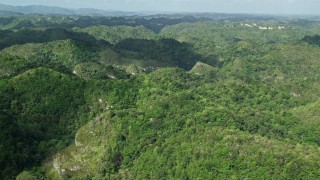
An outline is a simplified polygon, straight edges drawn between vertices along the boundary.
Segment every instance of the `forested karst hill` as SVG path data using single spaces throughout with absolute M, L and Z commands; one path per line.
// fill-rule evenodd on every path
M 213 179 L 320 179 L 319 123 L 320 73 L 319 21 L 314 20 L 299 20 L 287 18 L 241 16 L 216 19 L 215 16 L 197 14 L 193 17 L 180 15 L 164 15 L 141 17 L 108 17 L 63 15 L 0 16 L 0 130 L 0 179 Z

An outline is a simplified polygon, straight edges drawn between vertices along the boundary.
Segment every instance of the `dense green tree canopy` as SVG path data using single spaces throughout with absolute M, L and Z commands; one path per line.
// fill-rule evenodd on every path
M 0 179 L 89 179 L 295 179 L 320 179 L 320 121 L 319 117 L 320 97 L 319 22 L 314 20 L 298 20 L 287 18 L 271 18 L 244 16 L 222 19 L 213 15 L 197 14 L 192 17 L 182 17 L 178 15 L 160 15 L 145 17 L 49 16 L 0 16 L 0 115 Z

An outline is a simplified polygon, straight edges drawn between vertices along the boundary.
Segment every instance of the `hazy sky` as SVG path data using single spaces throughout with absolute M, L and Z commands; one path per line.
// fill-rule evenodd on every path
M 96 8 L 110 10 L 135 11 L 176 11 L 219 12 L 244 13 L 254 13 L 283 14 L 320 14 L 320 0 L 0 0 L 0 4 L 21 5 L 44 5 L 57 6 L 71 8 Z

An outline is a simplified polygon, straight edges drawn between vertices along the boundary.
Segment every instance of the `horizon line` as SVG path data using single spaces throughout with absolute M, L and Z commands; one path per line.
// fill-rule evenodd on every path
M 319 14 L 311 13 L 278 13 L 258 12 L 239 12 L 211 11 L 193 11 L 173 10 L 169 10 L 165 11 L 159 10 L 129 10 L 109 9 L 102 9 L 91 7 L 72 8 L 68 7 L 56 6 L 37 4 L 22 5 L 18 5 L 6 4 L 0 3 L 0 5 L 10 6 L 15 7 L 24 7 L 33 6 L 46 7 L 59 8 L 67 10 L 74 10 L 89 9 L 102 11 L 109 12 L 115 12 L 136 13 L 152 13 L 153 15 L 170 14 L 205 14 L 203 13 L 211 14 L 215 14 L 236 15 L 240 15 L 238 14 L 245 15 L 253 15 L 278 16 L 288 16 L 286 17 L 295 16 L 311 16 L 315 17 L 316 16 L 320 17 L 320 12 Z M 10 11 L 13 12 L 18 12 L 16 11 Z

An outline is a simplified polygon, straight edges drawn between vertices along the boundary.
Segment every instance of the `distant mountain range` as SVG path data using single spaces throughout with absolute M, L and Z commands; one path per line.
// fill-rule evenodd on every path
M 48 6 L 37 5 L 19 6 L 6 5 L 0 4 L 0 15 L 9 15 L 11 16 L 15 15 L 32 14 L 53 15 L 53 14 L 70 15 L 91 15 L 112 16 L 124 16 L 141 15 L 145 15 L 142 13 L 127 12 L 117 11 L 111 11 L 96 9 L 89 8 L 75 9 L 70 9 L 58 7 Z
M 23 15 L 23 13 L 14 12 L 14 11 L 0 10 L 0 16 L 14 16 Z
M 224 19 L 235 19 L 240 18 L 259 20 L 263 19 L 268 20 L 276 18 L 272 15 L 260 14 L 246 14 L 232 13 L 234 14 L 226 13 L 202 12 L 155 12 L 149 11 L 133 12 L 129 12 L 110 10 L 104 10 L 91 8 L 87 8 L 73 9 L 59 7 L 38 5 L 16 6 L 0 4 L 0 16 L 10 16 L 33 15 L 71 15 L 94 16 L 110 16 L 114 17 L 129 16 L 146 16 L 168 18 L 182 18 L 186 16 L 194 17 L 199 18 L 205 18 L 217 20 Z

